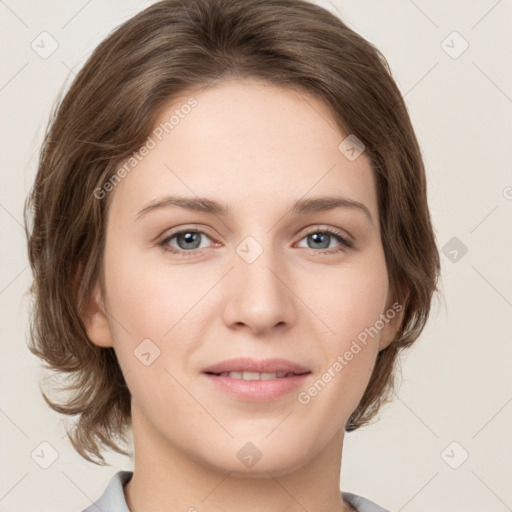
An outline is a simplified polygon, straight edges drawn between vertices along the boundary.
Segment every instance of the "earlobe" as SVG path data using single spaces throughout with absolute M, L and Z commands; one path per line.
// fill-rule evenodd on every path
M 113 346 L 112 335 L 108 316 L 103 305 L 104 303 L 99 283 L 97 282 L 94 287 L 93 293 L 90 296 L 82 315 L 82 322 L 83 322 L 89 339 L 96 345 L 104 348 Z
M 399 319 L 396 315 L 394 319 L 390 320 L 388 324 L 383 328 L 379 341 L 379 352 L 385 349 L 392 343 L 395 338 L 397 332 L 401 322 L 401 314 Z

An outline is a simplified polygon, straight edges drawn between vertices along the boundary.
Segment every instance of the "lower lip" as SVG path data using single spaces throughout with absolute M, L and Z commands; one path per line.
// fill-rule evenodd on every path
M 226 376 L 221 376 L 204 373 L 208 380 L 218 387 L 221 390 L 239 399 L 256 402 L 268 401 L 285 395 L 301 387 L 310 374 L 308 373 L 286 377 L 264 380 L 251 380 L 237 379 Z

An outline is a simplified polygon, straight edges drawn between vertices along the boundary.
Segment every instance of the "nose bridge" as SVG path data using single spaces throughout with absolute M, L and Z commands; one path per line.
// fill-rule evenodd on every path
M 227 321 L 231 323 L 243 323 L 255 330 L 264 330 L 282 322 L 290 322 L 291 305 L 290 300 L 290 292 L 285 284 L 286 280 L 286 274 L 283 270 L 283 264 L 282 255 L 274 250 L 272 236 L 263 235 L 259 237 L 249 235 L 245 237 L 235 248 L 233 263 L 234 268 L 231 273 L 228 292 L 229 296 L 229 305 L 227 309 Z
M 257 237 L 250 235 L 245 237 L 235 248 L 236 255 L 235 262 L 235 274 L 246 285 L 251 287 L 253 293 L 263 292 L 264 294 L 281 295 L 283 284 L 277 275 L 283 274 L 282 267 L 282 255 L 275 251 L 271 235 L 266 234 Z

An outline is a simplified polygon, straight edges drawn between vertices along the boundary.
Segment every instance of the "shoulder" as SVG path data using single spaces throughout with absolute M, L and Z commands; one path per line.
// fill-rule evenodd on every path
M 348 492 L 342 492 L 343 499 L 353 507 L 355 508 L 357 512 L 390 512 L 367 498 Z
M 118 471 L 110 480 L 102 495 L 98 499 L 81 512 L 130 512 L 126 503 L 124 495 L 124 485 L 129 482 L 134 472 L 130 471 Z

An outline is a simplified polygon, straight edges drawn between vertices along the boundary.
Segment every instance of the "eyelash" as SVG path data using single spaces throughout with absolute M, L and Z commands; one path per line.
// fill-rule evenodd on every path
M 351 241 L 344 236 L 342 232 L 330 228 L 322 229 L 317 229 L 307 232 L 301 239 L 305 238 L 310 235 L 319 233 L 331 235 L 339 241 L 341 245 L 339 247 L 332 249 L 325 249 L 317 251 L 310 249 L 323 255 L 328 255 L 350 250 L 353 249 L 354 245 Z M 207 232 L 191 228 L 189 229 L 183 229 L 172 233 L 159 243 L 159 246 L 165 251 L 180 256 L 192 256 L 197 254 L 202 249 L 194 249 L 189 251 L 181 250 L 177 250 L 173 248 L 169 248 L 168 242 L 177 236 L 184 233 L 197 233 L 205 235 L 211 239 Z

